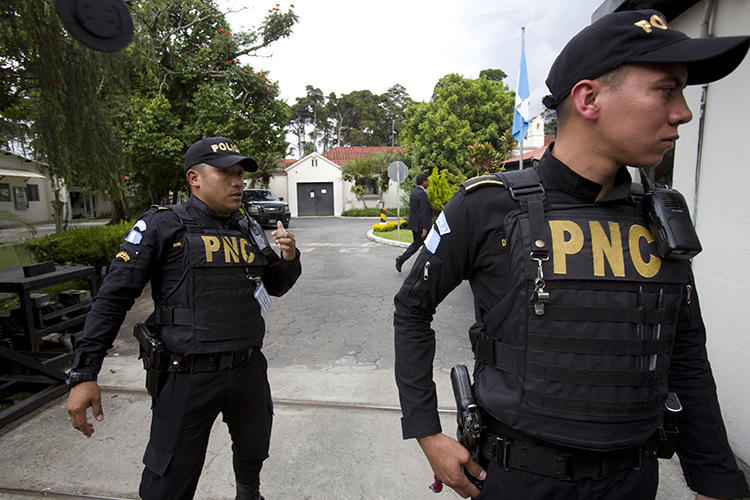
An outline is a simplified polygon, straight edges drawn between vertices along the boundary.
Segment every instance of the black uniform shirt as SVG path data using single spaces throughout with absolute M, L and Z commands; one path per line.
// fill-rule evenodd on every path
M 156 303 L 160 303 L 161 296 L 173 288 L 183 273 L 183 262 L 182 247 L 173 243 L 181 241 L 186 228 L 174 212 L 166 208 L 153 207 L 140 217 L 129 237 L 122 244 L 97 294 L 84 326 L 82 338 L 77 342 L 73 370 L 98 373 L 107 350 L 111 347 L 126 314 L 148 281 L 152 280 L 152 295 Z M 293 261 L 282 260 L 274 254 L 269 258 L 270 263 L 264 271 L 263 281 L 269 295 L 280 296 L 290 289 L 301 273 L 301 267 L 298 250 Z M 231 217 L 220 217 L 196 196 L 192 196 L 183 206 L 201 227 L 219 229 L 238 227 L 243 215 L 237 211 Z
M 510 306 L 516 289 L 526 284 L 508 282 L 505 250 L 499 243 L 504 237 L 504 220 L 507 212 L 519 209 L 504 186 L 488 183 L 488 187 L 476 187 L 468 192 L 462 187 L 445 207 L 444 213 L 450 232 L 442 234 L 434 253 L 424 248 L 395 298 L 395 370 L 403 416 L 402 427 L 404 439 L 441 433 L 432 368 L 435 351 L 435 335 L 430 326 L 436 307 L 463 279 L 469 280 L 474 296 L 476 321 L 481 323 L 486 312 L 504 301 Z M 669 388 L 678 394 L 684 409 L 680 417 L 680 459 L 688 485 L 696 491 L 722 498 L 735 498 L 750 495 L 742 473 L 738 470 L 728 443 L 717 399 L 715 386 L 705 348 L 705 332 L 691 274 L 690 297 L 684 297 L 680 308 L 677 333 L 670 369 Z M 549 203 L 594 203 L 602 186 L 578 175 L 558 160 L 548 151 L 537 166 Z M 631 178 L 626 168 L 617 171 L 614 188 L 596 203 L 602 204 L 630 202 Z M 481 401 L 482 392 L 492 388 L 478 388 L 477 398 Z

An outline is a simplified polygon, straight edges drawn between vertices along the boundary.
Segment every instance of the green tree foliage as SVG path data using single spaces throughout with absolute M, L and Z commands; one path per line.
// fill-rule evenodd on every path
M 400 139 L 410 155 L 416 157 L 420 165 L 425 168 L 451 169 L 456 173 L 460 172 L 465 175 L 472 175 L 476 171 L 469 160 L 469 147 L 476 142 L 489 143 L 496 151 L 503 151 L 503 135 L 512 125 L 514 95 L 503 82 L 486 78 L 472 79 L 464 78 L 456 74 L 449 74 L 440 79 L 429 102 L 415 104 L 406 108 L 406 118 Z
M 258 170 L 250 174 L 251 184 L 250 185 L 268 189 L 272 177 L 280 168 L 280 162 L 283 158 L 283 156 L 275 152 L 265 152 L 254 156 L 254 158 L 258 164 Z
M 429 177 L 429 183 L 427 191 L 428 197 L 433 213 L 437 214 L 442 211 L 445 205 L 456 192 L 458 191 L 460 184 L 454 184 L 451 181 L 455 179 L 449 179 L 450 175 L 447 170 L 440 170 L 436 167 L 434 167 Z
M 288 125 L 289 129 L 297 138 L 299 150 L 305 152 L 305 136 L 313 145 L 312 151 L 325 150 L 337 146 L 373 146 L 398 145 L 406 108 L 413 103 L 403 86 L 396 84 L 380 95 L 367 90 L 359 90 L 338 96 L 331 92 L 326 98 L 321 91 L 311 85 L 306 86 L 307 96 L 297 98 L 291 110 L 291 118 Z
M 266 72 L 241 65 L 238 57 L 254 54 L 281 38 L 289 36 L 297 18 L 293 11 L 272 8 L 255 29 L 232 33 L 215 0 L 134 0 L 127 2 L 136 24 L 135 40 L 129 47 L 117 53 L 101 54 L 85 47 L 68 36 L 54 10 L 54 0 L 6 0 L 0 6 L 0 140 L 23 139 L 23 125 L 30 123 L 36 159 L 48 162 L 50 172 L 71 185 L 108 193 L 114 204 L 113 221 L 128 215 L 129 204 L 142 205 L 165 199 L 168 194 L 184 187 L 180 156 L 188 144 L 208 135 L 232 136 L 242 151 L 251 154 L 285 152 L 284 127 L 288 119 L 288 106 L 278 99 L 278 86 L 269 80 Z
M 388 166 L 395 161 L 403 161 L 405 157 L 401 153 L 389 151 L 383 151 L 374 153 L 366 157 L 353 160 L 349 162 L 342 167 L 342 174 L 345 180 L 355 183 L 351 190 L 363 203 L 366 209 L 364 197 L 365 189 L 362 184 L 365 179 L 377 179 L 378 193 L 378 198 L 381 202 L 383 194 L 388 190 L 390 180 L 387 173 Z

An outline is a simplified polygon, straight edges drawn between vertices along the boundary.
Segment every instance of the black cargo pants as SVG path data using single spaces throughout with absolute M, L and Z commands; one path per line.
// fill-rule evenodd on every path
M 232 369 L 206 373 L 170 373 L 164 387 L 154 403 L 150 437 L 143 459 L 144 467 L 139 493 L 144 500 L 192 499 L 203 467 L 210 432 L 217 415 L 221 413 L 232 438 L 233 463 L 236 480 L 240 483 L 257 487 L 263 460 L 268 456 L 273 411 L 267 375 L 267 361 L 257 348 L 249 358 Z

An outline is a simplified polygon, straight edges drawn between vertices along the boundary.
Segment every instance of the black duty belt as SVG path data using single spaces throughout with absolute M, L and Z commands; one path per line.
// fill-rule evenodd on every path
M 624 470 L 636 470 L 641 467 L 643 455 L 651 450 L 646 446 L 639 446 L 611 452 L 591 452 L 547 445 L 530 437 L 528 441 L 521 438 L 508 438 L 485 428 L 480 443 L 480 452 L 486 458 L 493 461 L 506 470 L 519 470 L 567 481 L 576 481 L 584 479 L 603 479 Z
M 183 355 L 170 353 L 169 360 L 168 371 L 179 373 L 190 373 L 213 372 L 221 371 L 233 368 L 249 358 L 255 348 L 250 347 L 242 350 L 220 353 L 198 354 L 193 354 Z

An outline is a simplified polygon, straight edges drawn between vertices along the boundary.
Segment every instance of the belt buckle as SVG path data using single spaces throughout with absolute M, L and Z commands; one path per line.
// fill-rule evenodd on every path
M 493 445 L 493 452 L 497 460 L 499 465 L 506 471 L 510 470 L 510 446 L 512 441 L 510 439 L 500 436 L 496 436 Z
M 217 371 L 221 371 L 232 368 L 234 364 L 234 353 L 225 353 L 218 356 L 218 360 Z

